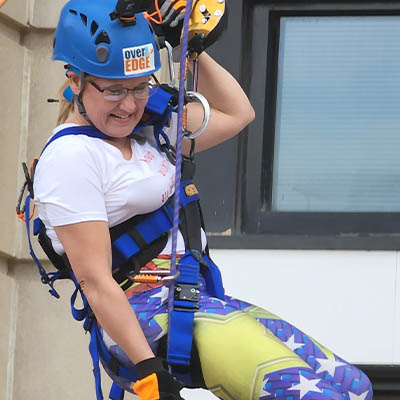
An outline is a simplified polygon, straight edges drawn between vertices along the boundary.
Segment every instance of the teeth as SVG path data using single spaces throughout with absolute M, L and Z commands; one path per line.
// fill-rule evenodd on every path
M 127 119 L 131 116 L 127 115 L 129 116 L 123 116 L 115 114 L 112 114 L 112 115 L 121 119 Z

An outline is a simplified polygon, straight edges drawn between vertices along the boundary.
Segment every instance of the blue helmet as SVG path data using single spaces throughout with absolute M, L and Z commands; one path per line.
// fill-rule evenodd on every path
M 53 54 L 53 59 L 63 61 L 84 72 L 91 75 L 104 78 L 128 78 L 144 76 L 154 73 L 161 68 L 159 49 L 153 30 L 145 18 L 143 13 L 136 13 L 136 25 L 125 26 L 117 19 L 111 20 L 110 15 L 114 10 L 117 0 L 70 0 L 62 9 L 54 39 Z

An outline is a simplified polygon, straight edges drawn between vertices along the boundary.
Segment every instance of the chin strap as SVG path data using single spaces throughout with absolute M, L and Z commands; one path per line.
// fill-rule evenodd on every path
M 68 69 L 69 71 L 73 70 L 77 73 L 80 78 L 80 91 L 78 95 L 73 95 L 72 102 L 75 102 L 77 106 L 79 112 L 82 116 L 90 125 L 95 127 L 95 126 L 88 115 L 82 101 L 82 95 L 86 84 L 84 79 L 85 75 L 85 72 L 81 71 L 78 73 L 76 68 L 73 67 Z M 70 88 L 71 92 L 73 91 Z
M 68 73 L 73 72 L 79 76 L 80 80 L 80 85 L 81 89 L 79 95 L 75 95 L 72 90 L 70 86 L 67 86 L 63 93 L 63 97 L 70 103 L 75 103 L 77 107 L 79 112 L 82 116 L 90 125 L 94 126 L 94 125 L 87 114 L 86 110 L 82 102 L 81 96 L 85 85 L 84 77 L 85 73 L 77 68 L 70 65 L 65 65 L 64 67 L 66 71 L 65 74 L 67 78 L 69 78 Z

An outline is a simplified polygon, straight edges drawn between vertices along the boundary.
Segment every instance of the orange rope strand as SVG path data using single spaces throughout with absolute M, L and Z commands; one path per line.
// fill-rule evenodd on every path
M 187 108 L 185 107 L 184 109 L 182 121 L 184 130 L 186 131 L 187 129 Z
M 183 111 L 182 120 L 183 128 L 186 132 L 187 128 L 187 109 L 186 104 Z M 185 81 L 187 80 L 188 70 L 189 65 L 189 61 L 186 57 L 185 68 Z
M 159 6 L 158 1 L 159 0 L 155 0 L 154 5 L 155 3 L 155 11 L 151 14 L 145 13 L 145 18 L 155 23 L 156 24 L 160 24 L 164 21 L 163 20 Z M 158 17 L 158 20 L 152 17 L 155 15 L 159 16 Z

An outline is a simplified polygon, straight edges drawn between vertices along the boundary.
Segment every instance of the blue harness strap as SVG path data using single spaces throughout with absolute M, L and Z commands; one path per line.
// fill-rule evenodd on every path
M 24 209 L 25 219 L 25 223 L 27 235 L 30 254 L 37 267 L 43 284 L 48 284 L 50 288 L 49 293 L 56 298 L 60 298 L 59 293 L 55 290 L 54 285 L 55 281 L 62 277 L 59 271 L 55 272 L 47 273 L 47 272 L 40 262 L 35 253 L 32 245 L 30 231 L 30 203 L 31 197 L 29 194 L 26 199 Z M 39 221 L 35 220 L 34 227 L 34 231 L 37 232 L 39 228 Z
M 173 95 L 174 94 L 165 90 L 162 87 L 157 89 L 155 93 L 149 96 L 148 101 L 146 105 L 145 112 L 149 112 L 150 114 L 157 115 L 162 115 L 168 111 L 168 106 L 171 102 Z M 148 121 L 145 122 L 149 125 Z
M 173 309 L 170 314 L 169 341 L 167 360 L 168 364 L 175 366 L 188 366 L 190 362 L 190 358 L 193 336 L 192 332 L 193 330 L 194 312 L 198 310 L 199 306 L 198 302 L 199 300 L 199 281 L 200 269 L 199 264 L 193 257 L 190 251 L 186 251 L 184 255 L 180 260 L 178 266 L 179 276 L 175 283 L 174 292 Z
M 216 264 L 212 261 L 208 255 L 203 255 L 203 259 L 206 264 L 206 268 L 202 269 L 202 273 L 206 281 L 207 290 L 210 295 L 217 298 L 224 300 L 225 292 L 223 285 L 221 272 Z
M 95 127 L 87 125 L 89 126 L 74 126 L 62 129 L 51 137 L 43 148 L 42 154 L 48 146 L 53 142 L 58 139 L 65 136 L 72 135 L 85 135 L 94 138 L 106 139 L 110 139 L 110 137 L 98 131 Z
M 123 400 L 125 391 L 121 388 L 114 382 L 113 383 L 110 390 L 109 397 L 110 400 Z
M 167 203 L 164 206 L 153 212 L 146 215 L 146 219 L 135 225 L 133 232 L 129 231 L 123 234 L 116 239 L 112 241 L 112 264 L 113 268 L 117 268 L 137 254 L 143 249 L 143 247 L 152 243 L 161 236 L 170 230 L 172 226 L 172 209 Z
M 103 395 L 101 385 L 100 359 L 111 368 L 116 370 L 117 375 L 132 382 L 137 381 L 137 374 L 135 370 L 123 367 L 122 365 L 118 364 L 112 354 L 109 352 L 102 339 L 97 323 L 88 303 L 86 297 L 82 292 L 72 270 L 70 272 L 70 277 L 73 281 L 76 287 L 71 297 L 70 303 L 71 305 L 71 313 L 75 320 L 80 321 L 84 320 L 83 326 L 86 332 L 90 332 L 89 351 L 92 359 L 94 380 L 95 380 L 96 400 L 103 400 Z M 111 388 L 109 396 L 110 400 L 123 400 L 124 396 L 124 390 L 114 383 Z M 79 293 L 81 295 L 83 306 L 79 309 L 74 306 Z

